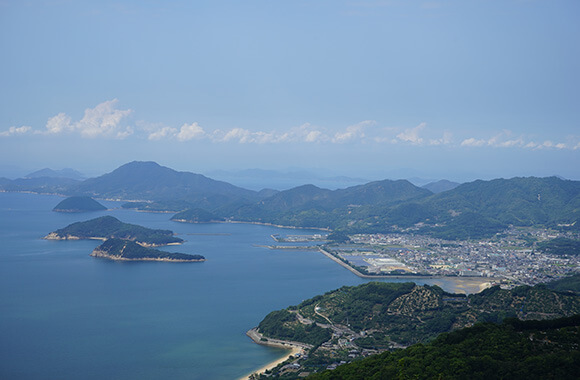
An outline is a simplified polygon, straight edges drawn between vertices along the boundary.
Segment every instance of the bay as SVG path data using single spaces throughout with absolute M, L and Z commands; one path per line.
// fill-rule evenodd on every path
M 247 224 L 222 223 L 208 224 L 185 224 L 169 221 L 171 214 L 138 212 L 120 209 L 120 202 L 102 201 L 110 210 L 100 212 L 76 214 L 57 213 L 50 210 L 63 199 L 57 196 L 0 192 L 0 378 L 21 379 L 236 379 L 286 354 L 283 350 L 256 345 L 244 333 L 256 325 L 271 311 L 297 304 L 303 300 L 346 285 L 355 285 L 367 282 L 315 251 L 270 250 L 256 245 L 272 244 L 271 234 L 297 234 L 297 230 Z M 187 241 L 182 245 L 162 248 L 169 251 L 204 255 L 208 261 L 202 263 L 116 262 L 89 256 L 99 241 L 48 241 L 41 238 L 48 233 L 74 222 L 91 219 L 103 215 L 112 215 L 123 221 L 153 228 L 171 229 Z M 449 291 L 460 289 L 462 284 L 451 280 L 439 279 L 414 282 L 437 284 Z

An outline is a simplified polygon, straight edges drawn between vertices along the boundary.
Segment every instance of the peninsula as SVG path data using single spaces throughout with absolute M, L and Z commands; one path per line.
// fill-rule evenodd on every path
M 83 222 L 77 222 L 63 228 L 50 233 L 43 238 L 50 240 L 71 240 L 90 239 L 105 240 L 111 238 L 115 238 L 133 241 L 142 246 L 147 247 L 181 244 L 183 240 L 175 236 L 171 230 L 151 229 L 142 226 L 124 223 L 112 216 L 105 216 Z
M 157 249 L 144 247 L 132 241 L 119 239 L 115 238 L 111 238 L 102 243 L 101 245 L 94 249 L 90 256 L 110 259 L 120 261 L 154 261 L 177 262 L 200 262 L 205 261 L 205 257 L 200 255 L 196 255 L 180 253 L 174 253 L 162 251 Z
M 419 286 L 413 283 L 390 283 L 370 282 L 356 287 L 344 287 L 304 301 L 298 305 L 271 312 L 248 335 L 258 344 L 277 344 L 282 347 L 299 347 L 305 349 L 303 354 L 270 369 L 269 376 L 296 379 L 307 373 L 319 372 L 323 368 L 333 369 L 342 364 L 375 354 L 431 341 L 442 333 L 448 333 L 482 322 L 500 323 L 507 318 L 518 318 L 522 320 L 539 320 L 569 317 L 580 313 L 580 295 L 551 290 L 546 285 L 522 286 L 508 290 L 495 286 L 476 294 L 469 295 L 448 293 L 436 286 Z

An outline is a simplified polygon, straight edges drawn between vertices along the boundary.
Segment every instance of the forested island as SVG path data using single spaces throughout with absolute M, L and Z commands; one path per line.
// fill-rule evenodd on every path
M 99 211 L 106 210 L 106 207 L 101 204 L 90 197 L 86 196 L 73 196 L 65 199 L 59 203 L 54 207 L 53 211 L 58 212 L 80 212 Z
M 580 313 L 580 295 L 551 290 L 545 285 L 523 286 L 508 290 L 495 286 L 476 294 L 467 295 L 447 293 L 437 286 L 419 286 L 413 283 L 382 283 L 373 282 L 354 287 L 344 287 L 304 301 L 298 305 L 270 313 L 259 324 L 255 335 L 261 337 L 255 342 L 267 344 L 270 340 L 291 342 L 308 346 L 300 360 L 294 359 L 292 367 L 280 366 L 269 374 L 294 379 L 325 368 L 330 368 L 377 353 L 410 346 L 430 342 L 439 335 L 482 323 L 500 323 L 508 318 L 518 318 L 522 320 L 542 320 L 569 317 Z M 565 339 L 579 339 L 577 334 Z
M 174 253 L 162 251 L 157 249 L 144 247 L 132 241 L 114 238 L 110 238 L 94 249 L 90 256 L 110 259 L 120 261 L 155 261 L 178 262 L 198 262 L 205 261 L 205 257 L 200 255 L 196 255 L 180 253 Z
M 142 226 L 120 222 L 117 218 L 110 216 L 104 216 L 83 222 L 77 222 L 48 234 L 44 239 L 53 240 L 68 240 L 91 239 L 98 239 L 103 240 L 111 238 L 116 238 L 134 241 L 140 245 L 149 247 L 178 244 L 183 243 L 183 239 L 174 236 L 173 232 L 169 230 L 151 229 Z

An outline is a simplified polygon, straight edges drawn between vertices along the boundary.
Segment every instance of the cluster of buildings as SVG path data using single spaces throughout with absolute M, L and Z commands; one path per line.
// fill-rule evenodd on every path
M 447 241 L 419 235 L 403 234 L 363 234 L 350 236 L 354 244 L 336 247 L 334 253 L 354 266 L 366 269 L 367 274 L 413 274 L 447 276 L 493 277 L 505 283 L 533 285 L 569 275 L 580 270 L 580 256 L 549 254 L 536 249 L 536 243 L 560 237 L 579 237 L 553 231 L 534 228 L 511 228 L 505 233 L 488 240 L 472 241 Z

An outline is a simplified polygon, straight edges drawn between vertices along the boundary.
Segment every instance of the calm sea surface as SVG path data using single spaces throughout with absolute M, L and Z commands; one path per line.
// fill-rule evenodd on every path
M 257 325 L 268 312 L 299 303 L 303 300 L 345 285 L 355 285 L 367 282 L 315 251 L 273 251 L 253 245 L 272 243 L 271 234 L 296 234 L 298 231 L 245 224 L 183 224 L 169 221 L 171 214 L 142 213 L 117 209 L 97 213 L 63 214 L 50 211 L 62 198 L 56 196 L 10 193 L 0 193 L 0 379 L 236 379 L 283 355 L 285 351 L 254 344 L 244 333 Z M 87 220 L 103 215 L 112 215 L 125 222 L 138 224 L 151 228 L 171 229 L 187 242 L 183 245 L 163 248 L 168 251 L 202 254 L 208 259 L 204 263 L 117 262 L 89 257 L 99 241 L 48 241 L 42 239 L 47 233 L 77 221 Z M 452 281 L 420 281 L 437 284 L 450 291 L 457 289 Z M 104 201 L 109 208 L 119 207 L 119 203 Z

